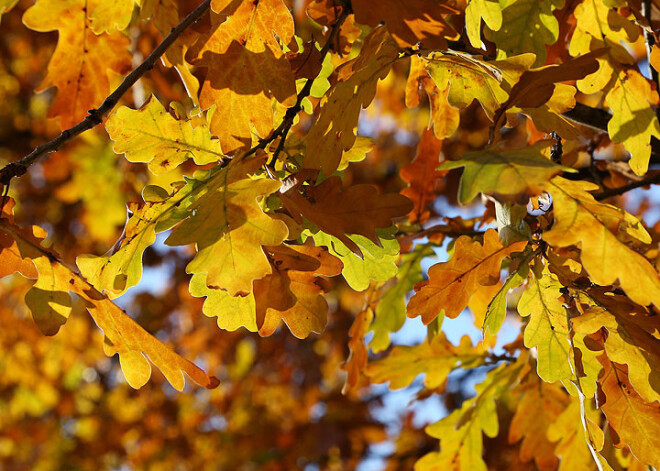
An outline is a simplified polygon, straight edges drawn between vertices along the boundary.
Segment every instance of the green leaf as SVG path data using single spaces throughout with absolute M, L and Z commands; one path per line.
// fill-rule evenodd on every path
M 552 13 L 554 9 L 561 8 L 565 0 L 515 0 L 509 2 L 502 12 L 502 27 L 495 31 L 486 29 L 485 37 L 497 44 L 498 59 L 518 54 L 531 52 L 536 55 L 535 67 L 544 64 L 546 59 L 546 45 L 554 44 L 558 40 L 559 23 Z
M 382 246 L 380 247 L 364 236 L 357 234 L 347 235 L 359 248 L 363 255 L 362 259 L 354 253 L 341 241 L 336 237 L 319 231 L 312 235 L 316 245 L 327 247 L 330 253 L 338 257 L 343 264 L 342 274 L 350 287 L 357 291 L 363 291 L 369 287 L 370 280 L 379 281 L 386 281 L 396 275 L 398 270 L 396 262 L 400 249 L 398 241 L 393 237 L 397 229 L 393 227 L 386 229 L 376 229 L 376 233 Z
M 413 289 L 413 285 L 423 278 L 420 262 L 425 258 L 436 255 L 430 246 L 419 246 L 413 252 L 403 255 L 396 279 L 379 301 L 375 311 L 375 318 L 371 326 L 374 336 L 368 347 L 375 353 L 385 350 L 390 344 L 390 333 L 398 331 L 404 324 L 406 317 L 406 295 Z
M 489 304 L 486 311 L 482 329 L 485 337 L 487 331 L 491 335 L 496 335 L 499 331 L 506 317 L 507 309 L 507 296 L 508 292 L 522 285 L 527 278 L 529 273 L 529 267 L 527 263 L 522 263 L 516 272 L 511 273 L 500 290 Z
M 458 199 L 461 204 L 466 204 L 473 200 L 478 194 L 482 193 L 493 196 L 500 201 L 517 202 L 522 203 L 527 201 L 530 196 L 541 193 L 550 179 L 554 176 L 564 171 L 574 172 L 574 170 L 554 163 L 542 153 L 552 145 L 549 141 L 542 141 L 532 146 L 518 149 L 494 150 L 487 150 L 467 153 L 460 160 L 443 162 L 437 169 L 450 169 L 464 167 L 464 171 L 459 185 Z

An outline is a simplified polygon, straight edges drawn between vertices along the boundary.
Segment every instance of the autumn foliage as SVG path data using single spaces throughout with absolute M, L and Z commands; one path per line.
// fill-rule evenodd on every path
M 0 470 L 349 470 L 640 470 L 660 467 L 660 200 L 656 185 L 660 183 L 660 1 L 652 0 L 125 0 L 0 0 Z M 386 406 L 394 390 L 409 391 L 411 411 Z M 443 416 L 434 421 L 429 403 Z

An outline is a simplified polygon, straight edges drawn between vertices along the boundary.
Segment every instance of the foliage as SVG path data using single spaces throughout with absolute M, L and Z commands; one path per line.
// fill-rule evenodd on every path
M 3 191 L 0 220 L 0 461 L 7 470 L 108 469 L 354 469 L 375 457 L 375 444 L 389 440 L 393 451 L 378 458 L 386 470 L 634 470 L 660 466 L 660 228 L 657 186 L 660 181 L 660 101 L 658 90 L 660 3 L 653 0 L 304 0 L 120 0 L 0 0 L 0 184 Z M 382 399 L 401 387 L 413 392 L 414 409 L 393 427 L 377 411 Z M 431 424 L 423 405 L 441 399 L 443 418 Z M 457 335 L 452 318 L 475 327 L 473 336 Z M 413 343 L 401 330 L 403 325 L 427 338 Z

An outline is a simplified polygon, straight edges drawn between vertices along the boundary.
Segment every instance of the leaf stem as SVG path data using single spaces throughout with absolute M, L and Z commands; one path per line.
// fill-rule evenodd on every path
M 58 150 L 61 146 L 76 136 L 94 127 L 102 122 L 102 118 L 108 114 L 115 106 L 126 92 L 149 70 L 153 69 L 158 60 L 186 29 L 199 20 L 210 8 L 211 0 L 204 0 L 200 5 L 181 21 L 138 67 L 125 77 L 123 81 L 103 102 L 98 108 L 89 111 L 88 115 L 82 121 L 70 128 L 62 131 L 60 135 L 50 141 L 35 148 L 27 155 L 19 160 L 11 162 L 0 170 L 0 185 L 8 186 L 12 178 L 24 175 L 29 167 L 38 160 L 47 155 Z

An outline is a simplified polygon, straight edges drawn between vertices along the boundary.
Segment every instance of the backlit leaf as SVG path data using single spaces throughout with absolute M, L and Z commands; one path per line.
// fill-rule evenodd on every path
M 339 167 L 343 151 L 348 151 L 354 144 L 356 139 L 355 131 L 361 109 L 371 103 L 375 95 L 378 81 L 386 76 L 398 55 L 396 44 L 388 36 L 387 30 L 381 27 L 374 30 L 366 39 L 359 56 L 337 68 L 337 82 L 321 101 L 318 118 L 307 134 L 306 152 L 303 163 L 305 168 L 319 169 L 328 177 Z
M 106 96 L 110 94 L 113 74 L 124 74 L 130 67 L 131 62 L 128 50 L 129 40 L 125 35 L 116 31 L 97 35 L 92 29 L 88 13 L 93 11 L 101 1 L 72 0 L 64 2 L 56 0 L 39 0 L 36 4 L 27 10 L 23 17 L 23 22 L 30 28 L 39 32 L 58 31 L 59 35 L 58 42 L 50 62 L 47 75 L 40 86 L 40 90 L 45 90 L 50 87 L 57 87 L 57 94 L 49 112 L 49 117 L 60 116 L 60 126 L 65 130 L 85 118 L 89 110 L 101 105 Z
M 553 196 L 555 221 L 551 230 L 544 233 L 543 237 L 551 246 L 562 247 L 580 244 L 582 250 L 580 257 L 582 263 L 594 282 L 602 286 L 613 284 L 618 280 L 622 288 L 631 299 L 642 305 L 654 304 L 660 307 L 660 281 L 658 274 L 649 261 L 620 241 L 612 231 L 619 232 L 623 231 L 645 243 L 650 242 L 648 235 L 637 219 L 624 211 L 613 206 L 595 201 L 588 192 L 597 189 L 596 185 L 582 181 L 571 181 L 556 176 L 546 188 Z
M 125 153 L 128 160 L 132 162 L 147 162 L 152 173 L 159 174 L 178 166 L 191 156 L 199 166 L 219 161 L 224 158 L 218 140 L 212 139 L 207 125 L 199 124 L 194 128 L 189 121 L 177 119 L 167 112 L 158 100 L 153 95 L 138 111 L 125 107 L 120 108 L 106 121 L 106 128 L 111 139 L 115 141 L 114 150 L 117 154 Z
M 516 242 L 507 247 L 503 247 L 495 230 L 490 229 L 485 232 L 483 245 L 474 241 L 469 237 L 463 236 L 456 240 L 453 257 L 448 261 L 434 265 L 429 269 L 429 280 L 420 282 L 415 285 L 415 294 L 409 301 L 407 311 L 409 317 L 421 316 L 424 324 L 428 324 L 442 313 L 450 318 L 455 318 L 465 309 L 471 297 L 480 286 L 490 286 L 496 284 L 500 278 L 500 267 L 502 260 L 514 252 L 522 251 L 528 243 L 524 241 Z
M 362 184 L 344 188 L 339 177 L 331 177 L 316 186 L 295 186 L 280 195 L 283 205 L 298 222 L 302 222 L 302 215 L 327 234 L 333 235 L 357 255 L 362 256 L 362 252 L 356 243 L 349 238 L 347 234 L 360 234 L 377 245 L 381 244 L 375 229 L 391 227 L 393 218 L 400 217 L 411 211 L 412 204 L 408 198 L 394 193 L 381 195 L 377 187 L 370 185 Z
M 500 150 L 486 150 L 464 154 L 460 160 L 443 162 L 439 169 L 448 169 L 464 167 L 458 194 L 460 204 L 468 204 L 480 193 L 490 195 L 501 201 L 517 202 L 522 203 L 527 201 L 529 197 L 541 193 L 550 179 L 563 171 L 573 171 L 554 163 L 542 153 L 552 145 L 549 141 L 542 141 L 532 146 L 520 149 Z

